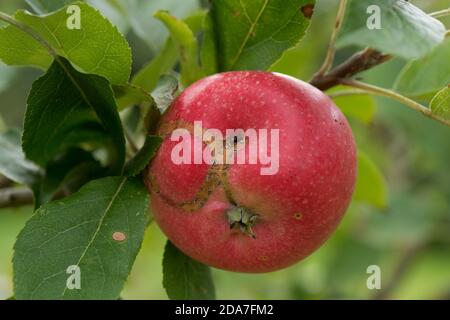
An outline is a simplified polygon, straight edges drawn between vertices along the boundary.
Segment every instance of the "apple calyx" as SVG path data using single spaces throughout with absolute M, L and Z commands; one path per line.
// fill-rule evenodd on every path
M 249 210 L 238 206 L 233 206 L 227 213 L 228 221 L 231 229 L 237 229 L 242 233 L 256 239 L 256 237 L 253 232 L 252 228 L 256 223 L 258 215 L 253 213 Z

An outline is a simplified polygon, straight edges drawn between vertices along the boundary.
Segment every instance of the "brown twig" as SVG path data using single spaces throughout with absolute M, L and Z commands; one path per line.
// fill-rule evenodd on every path
M 33 193 L 30 189 L 24 187 L 22 188 L 6 188 L 0 190 L 0 208 L 18 207 L 25 205 L 30 205 L 34 202 L 34 198 Z
M 32 190 L 26 187 L 12 187 L 10 188 L 0 189 L 0 209 L 5 208 L 24 206 L 29 205 L 33 205 L 35 200 L 34 195 Z M 52 195 L 51 200 L 56 200 L 64 198 L 70 196 L 72 193 L 64 188 L 61 188 Z
M 343 63 L 338 66 L 325 75 L 318 74 L 314 76 L 310 83 L 312 85 L 323 91 L 325 91 L 341 83 L 342 79 L 349 79 L 355 75 L 381 64 L 391 59 L 391 55 L 384 54 L 374 49 L 368 48 L 355 54 Z

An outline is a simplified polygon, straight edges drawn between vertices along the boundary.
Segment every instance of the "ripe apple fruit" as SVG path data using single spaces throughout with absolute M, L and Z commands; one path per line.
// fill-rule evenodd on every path
M 353 134 L 343 114 L 325 94 L 305 82 L 280 74 L 255 71 L 241 71 L 218 74 L 202 79 L 185 90 L 173 103 L 162 118 L 158 132 L 164 139 L 162 145 L 147 171 L 145 181 L 151 195 L 151 208 L 157 223 L 173 244 L 189 256 L 207 265 L 231 271 L 256 273 L 273 271 L 290 266 L 310 254 L 326 241 L 343 216 L 349 204 L 355 185 L 357 161 Z M 221 142 L 231 153 L 244 152 L 247 160 L 243 163 L 218 161 L 223 155 L 216 150 L 212 154 L 217 161 L 208 163 L 198 151 L 206 150 L 214 139 L 205 139 L 194 126 L 198 123 L 225 138 Z M 257 133 L 278 132 L 278 145 L 274 144 L 277 135 L 265 134 L 268 141 L 265 145 L 258 140 L 259 145 L 253 145 L 249 136 L 234 135 L 230 143 L 228 129 L 252 130 Z M 262 174 L 269 162 L 259 159 L 251 164 L 250 153 L 255 150 L 272 158 L 272 164 L 278 161 L 278 166 L 269 174 Z M 188 163 L 173 160 L 177 152 L 185 159 L 195 159 Z M 191 135 L 174 137 L 176 131 Z

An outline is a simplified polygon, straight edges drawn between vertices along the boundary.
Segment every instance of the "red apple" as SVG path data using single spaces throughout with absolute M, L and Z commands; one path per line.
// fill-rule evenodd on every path
M 356 149 L 352 132 L 343 114 L 325 94 L 305 82 L 280 74 L 251 71 L 218 74 L 201 80 L 186 89 L 171 106 L 163 117 L 158 132 L 165 139 L 146 175 L 146 183 L 151 195 L 151 207 L 156 221 L 172 243 L 189 256 L 205 264 L 218 268 L 240 272 L 269 272 L 290 266 L 309 255 L 328 239 L 345 213 L 351 199 L 356 177 Z M 270 138 L 266 145 L 253 146 L 248 136 L 233 138 L 231 152 L 245 152 L 246 164 L 222 164 L 218 161 L 212 165 L 195 152 L 205 150 L 211 145 L 193 128 L 200 120 L 204 130 L 214 129 L 225 138 L 227 129 L 255 130 L 258 134 L 266 130 Z M 273 170 L 267 174 L 268 164 L 258 159 L 256 164 L 250 162 L 250 152 L 257 150 L 267 151 L 272 158 Z M 192 164 L 180 163 L 173 154 L 192 159 Z M 173 132 L 190 132 L 189 136 L 174 138 Z M 279 133 L 279 150 L 274 143 L 277 138 L 275 132 Z M 231 145 L 229 138 L 221 144 Z

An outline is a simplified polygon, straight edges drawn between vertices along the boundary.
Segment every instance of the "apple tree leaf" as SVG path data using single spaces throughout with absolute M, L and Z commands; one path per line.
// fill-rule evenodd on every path
M 202 78 L 204 76 L 198 62 L 198 42 L 194 33 L 185 22 L 176 18 L 165 11 L 159 11 L 155 13 L 155 17 L 161 21 L 166 26 L 170 33 L 173 40 L 178 48 L 181 71 L 181 82 L 187 86 Z
M 169 38 L 160 52 L 134 76 L 131 82 L 132 86 L 139 87 L 139 90 L 143 90 L 148 93 L 152 92 L 156 87 L 161 76 L 170 72 L 178 61 L 179 57 L 178 51 L 174 41 L 170 38 Z M 136 94 L 136 90 L 131 90 L 119 98 L 118 103 L 120 109 L 148 100 L 147 98 L 141 94 Z M 205 16 L 205 12 L 199 12 L 192 15 L 183 20 L 190 29 L 196 34 L 201 28 Z
M 395 89 L 401 93 L 408 96 L 420 98 L 434 95 L 438 91 L 450 83 L 450 65 L 449 61 L 450 53 L 450 39 L 446 39 L 446 40 L 421 59 L 415 60 L 406 65 L 400 74 L 395 85 Z
M 342 47 L 351 45 L 355 45 L 362 48 L 369 47 L 407 59 L 414 59 L 422 57 L 444 40 L 446 31 L 445 26 L 438 20 L 431 17 L 408 1 L 402 0 L 380 0 L 375 2 L 371 0 L 349 0 L 344 23 L 337 42 L 337 47 Z
M 218 69 L 218 55 L 215 37 L 214 28 L 214 22 L 211 15 L 207 15 L 203 22 L 203 40 L 201 48 L 201 64 L 203 71 L 207 75 L 211 75 L 217 73 Z
M 213 281 L 211 276 L 211 272 L 209 267 L 194 260 L 187 256 L 179 250 L 169 241 L 166 244 L 163 262 L 163 285 L 170 299 L 175 300 L 211 300 L 215 299 L 215 290 Z
M 217 50 L 220 54 L 218 63 L 220 71 L 243 70 L 266 70 L 278 60 L 286 50 L 297 45 L 306 33 L 313 12 L 315 1 L 311 0 L 214 0 L 211 4 L 211 9 L 210 13 L 216 38 Z
M 170 11 L 172 15 L 180 19 L 183 19 L 189 15 L 200 9 L 200 0 L 150 0 L 128 0 L 128 8 L 130 16 L 130 21 L 134 32 L 155 52 L 159 51 L 164 45 L 166 39 L 169 35 L 169 33 L 165 27 L 157 19 L 153 18 L 153 14 L 159 10 L 165 10 Z
M 100 177 L 107 172 L 92 155 L 91 153 L 79 148 L 72 148 L 62 155 L 48 163 L 45 169 L 45 174 L 42 178 L 39 185 L 39 192 L 35 195 L 36 201 L 35 207 L 39 207 L 43 204 L 51 200 L 59 190 L 64 189 L 63 191 L 73 193 L 77 191 L 84 184 L 89 181 Z
M 430 104 L 430 107 L 433 113 L 445 119 L 450 120 L 450 85 L 439 91 L 436 95 L 432 100 Z
M 126 84 L 128 85 L 114 86 L 113 88 L 115 96 L 117 107 L 120 112 L 127 108 L 127 107 L 134 106 L 140 103 L 145 102 L 152 104 L 154 103 L 152 96 L 145 90 L 141 87 L 136 85 L 130 84 Z
M 71 149 L 59 158 L 49 162 L 45 168 L 40 168 L 34 163 L 26 159 L 21 148 L 21 136 L 19 132 L 15 130 L 10 130 L 0 134 L 0 173 L 14 182 L 28 186 L 33 190 L 35 201 L 35 207 L 39 207 L 42 204 L 50 201 L 57 191 L 64 186 L 65 190 L 70 192 L 74 192 L 86 182 L 101 176 L 105 171 L 98 162 L 94 159 L 90 153 L 81 149 Z
M 162 142 L 161 138 L 157 136 L 150 136 L 149 134 L 146 138 L 144 145 L 134 157 L 126 164 L 124 172 L 126 176 L 135 176 L 139 174 L 143 170 L 146 168 L 152 158 L 153 158 Z
M 80 28 L 68 29 L 67 23 L 71 16 L 67 13 L 65 8 L 44 16 L 37 16 L 24 11 L 19 11 L 13 16 L 16 20 L 30 28 L 51 45 L 57 54 L 69 60 L 72 64 L 85 73 L 99 75 L 107 79 L 113 84 L 124 84 L 128 82 L 131 71 L 131 50 L 124 36 L 105 18 L 95 9 L 81 1 L 73 3 L 80 8 Z M 31 65 L 45 70 L 51 65 L 53 58 L 48 51 L 30 35 L 12 25 L 0 29 L 0 60 L 9 65 Z
M 96 75 L 88 75 L 78 72 L 64 58 L 58 58 L 52 65 L 46 74 L 34 82 L 28 99 L 24 125 L 23 144 L 23 149 L 28 159 L 32 160 L 43 166 L 70 145 L 84 142 L 88 139 L 94 141 L 99 139 L 98 135 L 91 136 L 93 131 L 97 131 L 99 135 L 103 134 L 110 142 L 112 172 L 120 175 L 125 157 L 125 143 L 122 126 L 116 106 L 112 90 L 107 80 Z
M 149 217 L 148 210 L 148 194 L 141 180 L 118 177 L 109 177 L 98 180 L 91 181 L 70 197 L 46 204 L 39 208 L 20 233 L 14 248 L 14 256 L 13 260 L 15 297 L 20 300 L 31 299 L 118 299 L 141 245 Z M 71 274 L 79 270 L 79 287 L 69 287 Z

